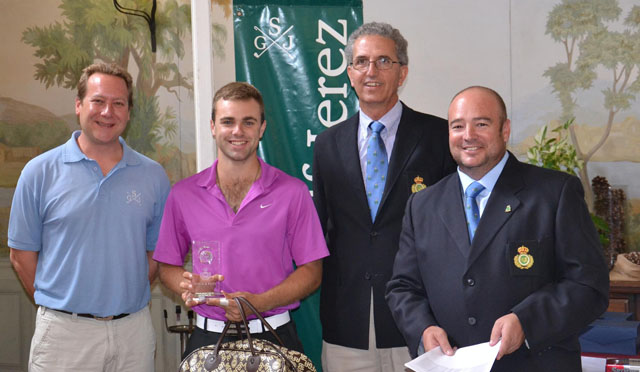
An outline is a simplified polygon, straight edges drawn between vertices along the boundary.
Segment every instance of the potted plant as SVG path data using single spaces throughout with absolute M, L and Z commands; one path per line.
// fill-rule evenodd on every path
M 584 164 L 577 155 L 576 149 L 570 141 L 568 137 L 569 128 L 575 122 L 573 117 L 561 125 L 549 131 L 548 126 L 544 125 L 534 137 L 535 144 L 527 150 L 528 163 L 568 173 L 575 175 L 579 177 L 580 171 Z M 592 220 L 598 232 L 605 256 L 609 260 L 610 269 L 614 265 L 616 258 L 616 254 L 621 252 L 616 249 L 617 246 L 612 245 L 609 238 L 611 231 L 609 224 L 606 219 L 607 215 L 605 210 L 601 208 L 602 213 L 594 213 L 593 206 L 589 206 Z M 600 188 L 603 184 L 604 177 L 597 177 L 593 180 Z M 606 185 L 608 188 L 608 181 Z

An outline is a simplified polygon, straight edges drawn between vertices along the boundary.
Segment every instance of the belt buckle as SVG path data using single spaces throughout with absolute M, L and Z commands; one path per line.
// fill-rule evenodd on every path
M 113 316 L 101 317 L 94 316 L 95 321 L 96 320 L 105 321 L 108 321 L 113 320 L 114 316 L 112 315 Z

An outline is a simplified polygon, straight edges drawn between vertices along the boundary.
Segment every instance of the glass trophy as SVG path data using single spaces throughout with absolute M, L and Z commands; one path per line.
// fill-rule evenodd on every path
M 224 297 L 221 292 L 219 283 L 216 279 L 216 274 L 221 274 L 220 245 L 220 241 L 192 241 L 192 251 L 193 271 L 192 284 L 195 292 L 194 299 L 199 301 L 203 301 L 207 298 L 218 297 Z

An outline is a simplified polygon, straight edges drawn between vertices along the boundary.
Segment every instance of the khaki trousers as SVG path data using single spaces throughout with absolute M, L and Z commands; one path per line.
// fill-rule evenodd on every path
M 377 349 L 376 344 L 373 308 L 373 296 L 372 294 L 370 313 L 369 336 L 369 341 L 368 350 L 356 349 L 328 343 L 323 340 L 322 357 L 321 356 L 323 372 L 405 372 L 404 364 L 412 359 L 411 358 L 407 347 Z
M 105 321 L 75 316 L 40 306 L 37 313 L 35 331 L 32 340 L 29 361 L 29 372 L 51 371 L 114 372 L 154 372 L 155 335 L 148 306 L 121 319 Z

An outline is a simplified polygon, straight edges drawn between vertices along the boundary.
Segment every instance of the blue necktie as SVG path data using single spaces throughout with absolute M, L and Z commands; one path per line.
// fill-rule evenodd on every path
M 478 182 L 474 182 L 468 186 L 465 192 L 465 204 L 464 202 L 465 215 L 467 220 L 470 242 L 472 241 L 480 219 L 480 215 L 478 205 L 476 201 L 476 196 L 486 188 Z
M 370 125 L 372 133 L 367 142 L 366 161 L 366 168 L 365 166 L 366 178 L 365 185 L 368 202 L 370 209 L 372 221 L 374 220 L 382 197 L 386 180 L 387 170 L 387 155 L 384 143 L 379 133 L 385 128 L 383 124 L 374 120 Z

